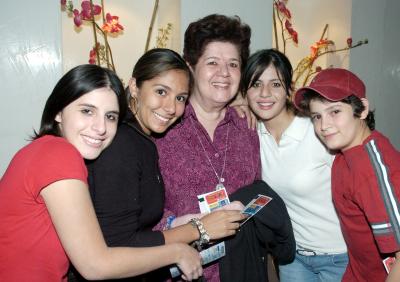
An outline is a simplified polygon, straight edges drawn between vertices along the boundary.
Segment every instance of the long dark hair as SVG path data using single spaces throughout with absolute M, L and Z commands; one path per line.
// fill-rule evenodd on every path
M 67 72 L 58 82 L 47 100 L 42 116 L 39 132 L 34 131 L 33 140 L 46 135 L 62 136 L 57 122 L 55 121 L 56 115 L 71 103 L 87 93 L 97 89 L 107 87 L 114 91 L 117 96 L 119 107 L 119 121 L 123 118 L 127 109 L 127 103 L 125 98 L 123 85 L 117 75 L 111 70 L 95 65 L 85 64 L 87 65 L 80 65 Z

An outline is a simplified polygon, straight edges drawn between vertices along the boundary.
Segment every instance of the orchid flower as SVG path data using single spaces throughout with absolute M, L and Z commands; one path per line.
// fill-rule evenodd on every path
M 102 27 L 103 31 L 111 33 L 117 33 L 123 30 L 124 29 L 122 25 L 120 24 L 119 23 L 119 17 L 117 16 L 113 16 L 109 13 L 107 13 L 106 16 L 106 21 Z

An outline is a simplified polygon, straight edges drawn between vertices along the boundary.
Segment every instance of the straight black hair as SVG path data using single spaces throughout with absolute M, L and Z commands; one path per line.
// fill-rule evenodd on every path
M 248 89 L 252 87 L 254 84 L 260 77 L 267 68 L 271 65 L 275 67 L 278 76 L 282 83 L 288 97 L 290 96 L 292 88 L 292 81 L 293 71 L 292 66 L 288 58 L 284 54 L 279 51 L 275 49 L 264 49 L 259 51 L 258 51 L 250 56 L 242 74 L 242 86 L 241 91 L 244 96 L 246 95 Z
M 46 135 L 62 136 L 58 124 L 55 120 L 56 116 L 60 112 L 71 103 L 86 94 L 94 90 L 106 87 L 114 91 L 117 97 L 119 106 L 119 121 L 123 118 L 127 109 L 127 102 L 125 98 L 123 85 L 117 75 L 111 70 L 95 65 L 86 64 L 75 67 L 69 71 L 59 80 L 48 99 L 43 110 L 39 132 L 34 131 L 33 140 Z

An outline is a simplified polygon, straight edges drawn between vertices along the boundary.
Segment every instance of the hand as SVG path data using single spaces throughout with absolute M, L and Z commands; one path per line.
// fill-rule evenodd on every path
M 244 209 L 244 205 L 239 201 L 235 201 L 231 202 L 231 203 L 220 208 L 217 210 L 235 210 L 242 211 Z
M 205 215 L 201 220 L 203 224 L 205 229 L 209 235 L 212 240 L 214 240 L 234 235 L 239 227 L 240 227 L 239 222 L 245 219 L 246 217 L 245 215 L 241 214 L 239 210 L 227 210 L 219 209 L 221 210 L 214 211 L 209 214 Z
M 236 97 L 230 104 L 230 106 L 234 108 L 239 116 L 242 118 L 247 118 L 248 128 L 253 129 L 253 130 L 256 128 L 257 120 L 256 116 L 254 114 L 251 110 L 246 99 L 239 93 Z
M 177 227 L 188 223 L 192 218 L 199 218 L 199 219 L 204 215 L 202 214 L 188 214 L 186 215 L 185 215 L 178 217 L 172 221 L 171 226 L 171 228 Z
M 180 243 L 176 243 L 177 249 L 176 254 L 178 255 L 176 263 L 179 268 L 183 274 L 181 275 L 182 279 L 189 281 L 196 279 L 202 276 L 203 272 L 201 262 L 201 257 L 199 253 L 193 248 L 185 244 Z

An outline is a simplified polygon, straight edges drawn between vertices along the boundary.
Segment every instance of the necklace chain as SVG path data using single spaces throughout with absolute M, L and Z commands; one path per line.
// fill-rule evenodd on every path
M 223 165 L 220 176 L 218 174 L 212 163 L 210 158 L 207 153 L 203 144 L 200 137 L 197 132 L 197 128 L 196 128 L 192 119 L 191 117 L 191 124 L 194 132 L 197 137 L 205 155 L 209 163 L 215 174 L 218 181 L 218 184 L 222 184 L 225 180 L 224 181 L 223 174 L 225 169 L 226 163 L 227 150 L 228 146 L 229 127 L 229 123 L 228 122 L 227 129 L 226 138 L 224 154 L 224 158 Z

